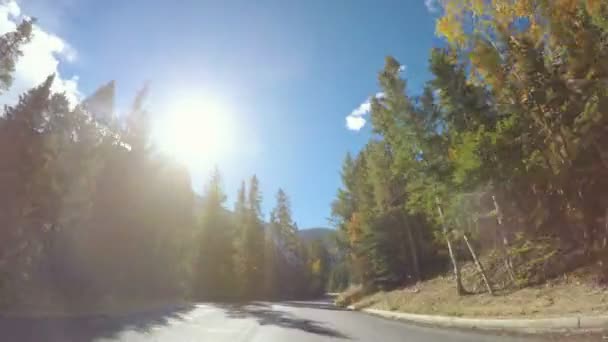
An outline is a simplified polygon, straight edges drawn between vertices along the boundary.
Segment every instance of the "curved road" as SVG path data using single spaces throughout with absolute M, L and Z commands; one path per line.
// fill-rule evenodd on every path
M 242 305 L 199 304 L 131 315 L 109 317 L 105 316 L 96 316 L 65 318 L 26 318 L 0 317 L 0 336 L 3 341 L 27 342 L 32 341 L 158 341 L 265 342 L 367 341 L 397 342 L 410 341 L 460 341 L 465 342 L 488 341 L 532 341 L 528 338 L 454 330 L 449 330 L 418 326 L 379 318 L 356 312 L 340 310 L 328 302 L 291 302 L 271 303 L 259 302 Z

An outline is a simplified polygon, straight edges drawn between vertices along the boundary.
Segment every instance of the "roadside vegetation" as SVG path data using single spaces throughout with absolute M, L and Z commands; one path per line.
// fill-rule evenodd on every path
M 462 315 L 502 315 L 570 312 L 578 310 L 605 310 L 603 288 L 608 280 L 608 153 L 608 5 L 603 1 L 581 0 L 544 1 L 540 0 L 490 1 L 458 0 L 444 2 L 443 14 L 437 21 L 437 34 L 447 42 L 429 52 L 430 79 L 419 94 L 411 94 L 400 62 L 389 56 L 377 78 L 381 92 L 371 99 L 371 123 L 374 135 L 359 153 L 345 157 L 342 172 L 342 185 L 333 204 L 333 219 L 340 232 L 342 251 L 342 284 L 355 285 L 338 300 L 344 305 L 360 301 L 364 295 L 382 291 L 359 303 L 394 310 Z M 550 297 L 556 310 L 535 309 L 537 301 L 525 296 Z M 570 280 L 582 269 L 585 275 L 575 282 Z M 552 292 L 555 286 L 564 288 L 561 292 Z
M 463 317 L 498 318 L 529 318 L 574 316 L 578 314 L 595 315 L 605 314 L 608 310 L 608 292 L 605 287 L 596 283 L 594 277 L 594 271 L 588 268 L 580 268 L 556 278 L 548 280 L 542 284 L 498 290 L 492 296 L 483 290 L 484 285 L 480 283 L 474 263 L 465 263 L 462 270 L 463 286 L 468 289 L 472 289 L 473 295 L 455 296 L 453 281 L 449 274 L 438 276 L 408 287 L 376 292 L 366 296 L 361 292 L 349 301 L 357 309 L 365 308 L 423 314 L 445 315 Z
M 444 42 L 429 52 L 430 78 L 418 94 L 408 89 L 405 68 L 397 59 L 388 56 L 378 76 L 380 91 L 370 99 L 372 135 L 363 150 L 345 157 L 341 173 L 342 185 L 332 206 L 332 220 L 338 231 L 336 241 L 302 239 L 292 218 L 288 194 L 279 189 L 268 222 L 263 218 L 259 180 L 255 175 L 241 184 L 234 208 L 228 208 L 219 170 L 211 176 L 200 196 L 194 192 L 188 170 L 151 143 L 147 85 L 141 88 L 127 112 L 115 113 L 115 82 L 110 82 L 80 103 L 69 103 L 65 95 L 52 92 L 54 76 L 23 94 L 15 105 L 5 107 L 0 118 L 0 310 L 79 312 L 130 309 L 194 300 L 234 301 L 238 300 L 304 298 L 349 288 L 337 302 L 415 312 L 481 316 L 558 314 L 579 311 L 603 312 L 608 274 L 608 17 L 608 3 L 600 0 L 445 0 L 435 29 Z M 10 88 L 15 65 L 32 36 L 33 21 L 26 20 L 14 31 L 0 36 L 0 95 Z
M 240 189 L 234 210 L 227 208 L 219 171 L 215 172 L 200 196 L 193 191 L 188 170 L 150 144 L 150 113 L 146 108 L 147 86 L 136 95 L 131 109 L 117 116 L 114 106 L 115 86 L 111 81 L 81 103 L 71 105 L 64 95 L 51 92 L 55 76 L 50 75 L 45 82 L 23 94 L 16 105 L 5 107 L 0 118 L 0 311 L 32 314 L 38 312 L 70 314 L 147 309 L 152 306 L 174 305 L 190 300 L 216 300 L 227 301 L 257 299 L 304 298 L 324 293 L 330 256 L 320 241 L 299 239 L 297 224 L 292 220 L 289 199 L 284 191 L 278 189 L 275 208 L 266 223 L 263 218 L 258 178 L 253 175 Z M 33 21 L 24 21 L 16 31 L 0 36 L 0 90 L 10 89 L 15 63 L 21 55 L 21 48 L 31 39 Z

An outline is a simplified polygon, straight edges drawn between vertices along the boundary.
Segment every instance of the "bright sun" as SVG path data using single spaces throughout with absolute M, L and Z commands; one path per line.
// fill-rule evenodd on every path
M 157 122 L 154 128 L 155 141 L 161 149 L 175 157 L 179 161 L 194 169 L 207 168 L 215 164 L 219 164 L 224 157 L 231 152 L 234 145 L 235 133 L 231 114 L 227 106 L 220 103 L 206 100 L 199 100 L 194 97 L 187 97 L 174 100 L 168 108 L 168 113 Z

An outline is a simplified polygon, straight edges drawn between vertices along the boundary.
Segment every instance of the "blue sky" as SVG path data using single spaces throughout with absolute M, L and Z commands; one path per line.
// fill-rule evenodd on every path
M 268 215 L 278 186 L 284 188 L 291 197 L 294 216 L 300 227 L 327 226 L 331 202 L 340 184 L 339 172 L 345 153 L 358 151 L 369 137 L 369 126 L 357 131 L 347 130 L 344 118 L 378 90 L 376 78 L 386 55 L 393 55 L 405 65 L 410 90 L 416 92 L 428 77 L 427 62 L 430 48 L 440 43 L 434 35 L 434 14 L 429 12 L 424 0 L 363 1 L 359 0 L 247 1 L 161 0 L 24 0 L 19 3 L 22 14 L 38 17 L 40 27 L 62 39 L 77 54 L 77 58 L 61 58 L 58 69 L 65 80 L 76 76 L 79 94 L 90 94 L 94 89 L 112 79 L 117 81 L 119 107 L 125 107 L 146 80 L 152 81 L 152 101 L 155 108 L 165 108 L 177 91 L 228 104 L 238 134 L 237 148 L 217 162 L 222 172 L 230 203 L 241 180 L 255 173 L 260 177 L 264 200 L 264 213 Z M 194 185 L 198 191 L 203 187 L 208 167 L 193 170 Z

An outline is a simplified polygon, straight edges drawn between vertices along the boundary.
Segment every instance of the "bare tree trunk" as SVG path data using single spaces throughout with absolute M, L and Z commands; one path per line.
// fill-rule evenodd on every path
M 603 248 L 606 248 L 608 244 L 608 208 L 606 208 L 604 220 L 604 227 L 605 231 L 604 232 L 603 244 Z
M 506 235 L 503 231 L 503 218 L 502 213 L 496 199 L 495 195 L 491 195 L 496 212 L 496 216 L 497 222 L 499 226 L 500 236 L 502 241 L 504 257 L 504 263 L 510 278 L 514 285 L 516 282 L 511 259 L 509 255 L 509 243 Z
M 515 278 L 512 261 L 509 254 L 508 250 L 509 250 L 508 244 L 508 240 L 504 234 L 502 234 L 502 238 L 504 249 L 504 263 L 510 278 L 514 285 L 515 284 L 517 283 Z
M 467 292 L 465 292 L 462 284 L 460 271 L 459 267 L 452 245 L 447 228 L 445 222 L 442 209 L 438 198 L 436 198 L 437 208 L 440 218 L 442 225 L 442 229 L 444 237 L 445 237 L 448 250 L 452 265 L 456 283 L 458 295 L 463 295 Z
M 409 248 L 411 255 L 413 265 L 413 269 L 414 277 L 416 282 L 420 281 L 420 273 L 418 253 L 416 242 L 413 235 L 412 230 L 412 225 L 410 220 L 406 220 L 406 231 L 408 239 Z
M 467 234 L 468 233 L 464 233 L 463 238 L 477 267 L 478 271 L 479 272 L 490 295 L 493 295 L 493 291 L 491 286 L 489 282 L 484 269 L 481 263 L 478 259 L 476 254 L 472 246 L 469 241 Z
M 596 142 L 593 143 L 593 144 L 597 151 L 599 155 L 599 159 L 605 168 L 608 169 L 608 153 L 604 152 L 604 150 L 600 144 Z
M 450 238 L 449 239 L 449 234 L 444 229 L 444 233 L 449 253 L 451 261 L 453 265 L 453 270 L 457 287 L 457 291 L 458 295 L 464 295 L 465 293 L 464 289 L 462 284 L 460 271 L 459 266 L 456 259 L 455 254 L 453 250 Z

